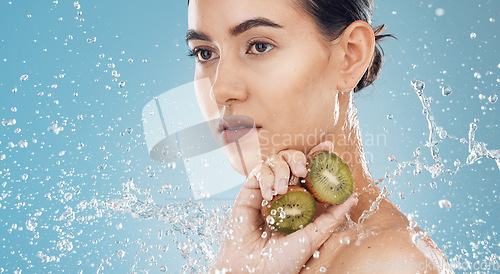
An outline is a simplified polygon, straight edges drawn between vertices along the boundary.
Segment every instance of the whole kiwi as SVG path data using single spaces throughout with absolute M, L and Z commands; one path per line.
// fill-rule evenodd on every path
M 265 205 L 263 205 L 261 211 L 264 218 L 270 229 L 281 234 L 286 235 L 290 234 L 308 225 L 314 217 L 316 212 L 316 202 L 313 196 L 304 188 L 297 186 L 289 186 L 287 193 L 283 195 L 279 195 Z
M 307 167 L 308 173 L 305 179 L 306 181 L 305 187 L 311 192 L 315 199 L 319 202 L 331 204 L 341 204 L 354 192 L 355 188 L 353 177 L 348 165 L 338 156 L 334 153 L 329 151 L 318 151 L 309 156 Z

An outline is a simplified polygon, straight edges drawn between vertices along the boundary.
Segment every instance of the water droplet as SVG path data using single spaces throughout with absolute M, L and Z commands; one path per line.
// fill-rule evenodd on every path
M 470 37 L 471 39 L 475 39 L 477 36 L 478 35 L 474 32 L 472 32 L 471 34 L 470 32 Z
M 159 268 L 160 272 L 167 272 L 168 269 L 165 265 L 161 265 L 163 266 L 159 266 L 161 267 Z
M 439 136 L 441 139 L 445 139 L 447 136 L 447 134 L 446 130 L 445 130 L 442 128 L 438 128 L 437 132 Z
M 324 273 L 325 271 L 326 273 L 326 268 L 324 267 L 320 267 L 320 272 Z
M 25 74 L 20 77 L 20 81 L 24 81 L 28 80 L 29 76 L 30 75 Z
M 465 249 L 461 249 L 461 253 L 466 256 L 469 256 L 469 254 L 467 250 Z
M 130 134 L 132 133 L 133 129 L 129 127 L 129 128 L 126 129 L 126 132 Z
M 451 208 L 451 202 L 445 199 L 441 200 L 438 203 L 441 209 L 442 208 Z
M 17 112 L 17 107 L 11 107 L 11 111 L 13 112 Z M 490 95 L 490 97 L 491 97 L 491 96 Z
M 6 120 L 2 121 L 2 125 L 4 126 L 8 126 L 16 124 L 16 120 L 14 119 L 9 119 L 11 120 Z
M 28 178 L 28 173 L 27 175 L 26 173 L 22 175 L 22 179 L 26 181 Z
M 117 254 L 119 258 L 123 258 L 124 257 L 126 252 L 122 250 L 118 250 L 120 251 L 117 251 Z
M 452 92 L 452 90 L 450 86 L 444 86 L 442 89 L 442 94 L 443 96 L 447 96 L 451 94 Z
M 435 14 L 438 16 L 443 16 L 445 14 L 445 10 L 442 8 L 438 8 L 435 10 Z
M 493 18 L 489 18 L 489 22 L 494 22 L 497 21 Z
M 498 100 L 498 95 L 496 94 L 492 94 L 494 95 L 490 95 L 488 98 L 489 102 L 492 103 L 496 103 Z
M 95 43 L 96 41 L 96 37 L 89 37 L 91 38 L 87 38 L 87 43 Z
M 412 83 L 411 84 L 414 89 L 417 93 L 417 94 L 421 94 L 425 87 L 425 82 L 421 80 L 414 80 L 410 82 Z
M 13 94 L 14 93 L 17 93 L 18 89 L 16 88 L 18 87 L 12 89 Z
M 266 218 L 266 223 L 267 221 L 268 225 L 273 225 L 275 222 L 274 218 L 270 215 L 269 214 Z
M 171 169 L 175 169 L 176 167 L 176 163 L 174 162 L 169 162 L 167 165 L 167 167 Z
M 261 234 L 261 238 L 266 238 L 267 236 L 267 232 L 265 231 Z
M 125 82 L 124 81 L 120 81 L 122 82 L 119 82 L 119 87 L 122 88 L 125 86 Z
M 399 194 L 400 199 L 404 199 L 404 195 L 403 191 L 400 191 Z
M 128 61 L 129 63 L 133 63 L 135 61 L 131 58 L 129 58 Z
M 22 148 L 27 148 L 28 144 L 28 142 L 24 140 L 20 140 L 22 141 L 19 141 L 18 145 Z
M 38 224 L 30 219 L 29 218 L 26 222 L 26 226 L 27 230 L 32 231 L 34 231 L 37 225 Z
M 416 244 L 417 244 L 418 240 L 419 241 L 421 237 L 418 233 L 416 233 L 412 235 L 412 242 Z
M 436 189 L 437 189 L 437 183 L 434 181 L 433 180 L 430 184 L 431 188 Z
M 115 70 L 112 71 L 112 76 L 117 78 L 120 77 L 120 73 L 119 73 Z
M 261 206 L 263 207 L 268 205 L 268 201 L 264 199 L 263 201 L 262 199 Z
M 103 151 L 105 150 L 105 146 L 104 145 L 100 147 L 100 150 Z
M 313 258 L 319 258 L 320 253 L 317 249 L 313 254 Z
M 482 78 L 482 76 L 479 72 L 475 72 L 474 75 L 475 78 L 480 79 Z
M 387 117 L 388 120 L 392 120 L 393 119 L 393 115 L 392 114 L 388 114 Z

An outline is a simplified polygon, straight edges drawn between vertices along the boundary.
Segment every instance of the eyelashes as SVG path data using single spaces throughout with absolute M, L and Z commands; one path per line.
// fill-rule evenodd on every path
M 218 56 L 216 53 L 209 48 L 201 46 L 194 49 L 193 50 L 189 49 L 187 56 L 195 58 L 198 62 L 203 63 L 210 61 Z M 274 48 L 274 45 L 266 42 L 260 41 L 249 41 L 247 44 L 247 49 L 246 53 L 254 55 L 262 55 L 268 52 Z M 204 55 L 206 56 L 201 56 L 200 53 Z M 217 55 L 216 57 L 213 57 L 213 55 Z M 252 50 L 255 48 L 255 51 Z

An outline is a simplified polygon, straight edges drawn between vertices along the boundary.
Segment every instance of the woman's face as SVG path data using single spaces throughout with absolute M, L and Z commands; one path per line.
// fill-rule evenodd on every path
M 334 42 L 327 42 L 319 32 L 311 18 L 292 4 L 292 0 L 191 0 L 189 6 L 189 28 L 187 39 L 190 48 L 195 54 L 196 61 L 195 78 L 195 89 L 199 104 L 205 118 L 209 120 L 236 115 L 244 115 L 253 119 L 257 128 L 245 136 L 247 141 L 253 138 L 259 142 L 242 141 L 239 147 L 232 145 L 224 147 L 224 151 L 233 168 L 242 174 L 240 155 L 252 155 L 246 160 L 247 170 L 254 167 L 261 158 L 265 159 L 282 150 L 294 149 L 306 152 L 325 138 L 324 134 L 331 133 L 338 119 L 337 82 L 342 79 L 337 76 L 338 62 L 340 54 L 335 47 Z M 217 125 L 213 124 L 212 129 L 217 136 Z

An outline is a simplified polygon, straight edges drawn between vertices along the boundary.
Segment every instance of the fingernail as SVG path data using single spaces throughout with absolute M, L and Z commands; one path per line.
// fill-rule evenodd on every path
M 266 199 L 268 200 L 272 200 L 273 196 L 272 194 L 272 190 L 270 189 L 269 188 L 266 192 Z
M 288 183 L 286 179 L 285 178 L 281 178 L 283 179 L 280 179 L 279 184 L 279 188 L 282 190 L 286 191 L 288 186 Z
M 296 175 L 304 177 L 307 175 L 307 171 L 306 166 L 304 162 L 300 162 L 295 164 L 296 170 L 299 174 Z

